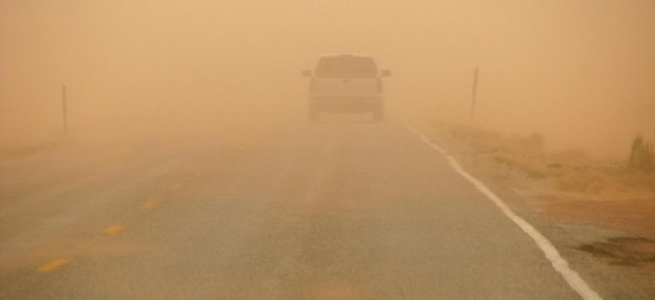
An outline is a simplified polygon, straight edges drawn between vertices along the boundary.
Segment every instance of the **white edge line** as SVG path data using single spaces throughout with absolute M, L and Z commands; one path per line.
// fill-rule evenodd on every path
M 533 239 L 540 248 L 551 263 L 555 270 L 559 272 L 567 282 L 583 299 L 590 300 L 602 300 L 601 296 L 587 285 L 585 281 L 580 277 L 578 273 L 570 268 L 568 263 L 560 254 L 553 244 L 529 223 L 517 215 L 497 196 L 482 183 L 463 169 L 459 164 L 455 158 L 442 148 L 431 141 L 425 136 L 407 125 L 404 125 L 408 130 L 418 135 L 423 142 L 432 148 L 444 155 L 452 168 L 463 177 L 473 184 L 476 188 L 479 191 L 492 201 L 503 213 Z

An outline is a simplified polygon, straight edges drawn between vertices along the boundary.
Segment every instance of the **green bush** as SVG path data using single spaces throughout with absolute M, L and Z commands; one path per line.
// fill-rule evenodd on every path
M 652 144 L 646 142 L 640 134 L 633 140 L 632 147 L 628 163 L 628 167 L 635 170 L 650 171 L 654 170 L 654 163 L 653 159 L 654 157 Z

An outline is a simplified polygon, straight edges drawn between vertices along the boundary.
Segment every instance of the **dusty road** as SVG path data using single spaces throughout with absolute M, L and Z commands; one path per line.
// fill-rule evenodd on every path
M 275 136 L 235 148 L 210 141 L 160 144 L 132 142 L 122 145 L 76 146 L 33 157 L 3 163 L 0 170 L 0 299 L 580 299 L 578 295 L 553 267 L 533 240 L 450 166 L 445 158 L 395 121 L 385 123 L 331 122 L 299 126 Z

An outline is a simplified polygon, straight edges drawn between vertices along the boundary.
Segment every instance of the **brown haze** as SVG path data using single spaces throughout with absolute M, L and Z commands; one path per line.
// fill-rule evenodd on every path
M 299 76 L 301 69 L 310 68 L 318 55 L 325 53 L 362 53 L 374 55 L 382 67 L 391 69 L 395 75 L 386 81 L 389 107 L 398 118 L 414 121 L 427 121 L 437 118 L 463 123 L 468 122 L 474 68 L 480 69 L 476 125 L 507 133 L 543 132 L 552 148 L 582 147 L 596 153 L 625 155 L 632 138 L 639 132 L 655 140 L 655 2 L 651 0 L 506 0 L 502 1 L 374 0 L 251 0 L 170 0 L 162 1 L 128 0 L 95 1 L 79 0 L 0 0 L 0 147 L 16 147 L 55 140 L 62 134 L 61 107 L 61 86 L 65 84 L 68 90 L 70 135 L 81 138 L 135 135 L 183 135 L 236 132 L 247 127 L 267 128 L 304 119 L 307 81 Z

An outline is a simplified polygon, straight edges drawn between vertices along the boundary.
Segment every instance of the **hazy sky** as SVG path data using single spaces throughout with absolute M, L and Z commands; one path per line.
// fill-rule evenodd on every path
M 507 133 L 543 132 L 553 147 L 584 147 L 596 152 L 621 153 L 638 132 L 655 140 L 655 1 L 649 0 L 468 0 L 446 1 L 428 0 L 258 0 L 110 0 L 0 0 L 0 145 L 28 144 L 55 138 L 61 130 L 61 84 L 67 84 L 71 130 L 85 135 L 168 127 L 194 129 L 229 124 L 304 118 L 307 81 L 298 75 L 302 69 L 311 67 L 317 56 L 326 53 L 361 53 L 375 55 L 381 67 L 391 69 L 395 75 L 387 80 L 388 105 L 400 117 L 427 120 L 438 118 L 467 123 L 474 68 L 480 69 L 476 124 Z

